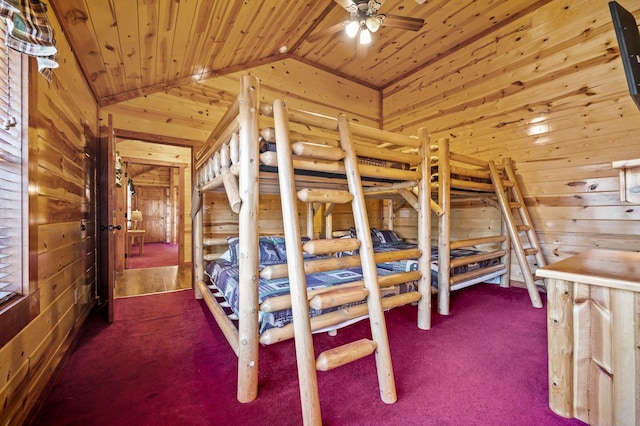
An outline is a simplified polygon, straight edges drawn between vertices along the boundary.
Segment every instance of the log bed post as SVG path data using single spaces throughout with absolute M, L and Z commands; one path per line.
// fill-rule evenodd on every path
M 204 281 L 204 262 L 203 258 L 204 254 L 203 245 L 203 217 L 202 198 L 203 196 L 197 189 L 193 191 L 192 200 L 192 205 L 194 206 L 198 205 L 198 208 L 192 210 L 192 233 L 193 231 L 192 247 L 193 255 L 192 286 L 195 290 L 195 295 L 196 299 L 202 299 L 202 295 L 197 284 L 200 281 Z
M 505 265 L 506 273 L 500 276 L 500 286 L 506 288 L 510 286 L 511 264 L 511 239 L 508 237 L 509 233 L 507 220 L 501 210 L 499 205 L 495 206 L 500 213 L 501 221 L 501 235 L 507 236 L 501 243 L 501 249 L 505 251 L 505 255 L 502 258 L 502 263 Z
M 421 175 L 418 188 L 419 194 L 418 229 L 418 242 L 421 253 L 419 260 L 418 270 L 421 271 L 421 277 L 419 282 L 418 289 L 421 294 L 421 298 L 418 304 L 418 326 L 420 329 L 427 330 L 431 328 L 431 313 L 432 309 L 431 302 L 432 297 L 431 292 L 431 276 L 430 272 L 431 250 L 431 207 L 430 203 L 431 199 L 431 173 L 429 149 L 429 135 L 426 129 L 421 128 L 418 135 L 422 143 L 420 150 L 421 163 L 419 164 Z
M 450 250 L 449 246 L 450 238 L 450 187 L 451 183 L 450 170 L 450 158 L 449 143 L 448 139 L 444 138 L 438 141 L 438 190 L 439 204 L 443 212 L 439 217 L 438 259 L 438 312 L 443 315 L 449 315 L 450 293 Z
M 259 155 L 258 102 L 259 82 L 256 77 L 246 75 L 241 78 L 241 90 L 239 96 L 239 143 L 241 155 L 240 162 L 239 191 L 241 202 L 239 217 L 239 261 L 241 265 L 239 273 L 239 313 L 238 384 L 237 397 L 240 402 L 249 402 L 256 398 L 258 386 L 258 351 L 259 347 L 258 332 L 258 258 L 259 190 L 258 186 L 259 166 Z
M 293 164 L 286 107 L 282 101 L 276 100 L 273 105 L 279 170 L 279 181 L 285 235 L 294 236 L 285 240 L 288 260 L 287 265 L 290 284 L 297 365 L 303 419 L 304 425 L 322 425 L 316 373 L 315 357 L 306 287 L 306 280 L 301 245 L 301 235 L 298 222 L 298 213 L 295 180 L 286 178 L 293 175 Z
M 369 221 L 367 215 L 363 190 L 356 190 L 363 187 L 359 173 L 347 173 L 347 180 L 350 191 L 354 196 L 351 203 L 355 221 L 356 232 L 361 242 L 360 253 L 361 265 L 365 286 L 370 294 L 367 300 L 369 307 L 369 318 L 373 340 L 377 343 L 375 354 L 380 394 L 382 400 L 388 404 L 396 402 L 397 396 L 386 325 L 378 281 L 378 276 L 371 238 Z M 352 135 L 349 121 L 345 115 L 339 114 L 338 119 L 338 127 L 341 146 L 344 151 L 351 154 L 344 159 L 347 170 L 357 170 L 358 166 L 353 150 Z
M 308 202 L 310 203 L 307 203 L 307 213 L 306 222 L 307 232 L 307 236 L 310 240 L 314 239 L 314 219 L 315 213 L 312 202 Z
M 325 216 L 325 239 L 329 239 L 333 238 L 332 233 L 333 235 L 333 211 L 335 204 L 331 203 L 325 203 L 324 218 Z

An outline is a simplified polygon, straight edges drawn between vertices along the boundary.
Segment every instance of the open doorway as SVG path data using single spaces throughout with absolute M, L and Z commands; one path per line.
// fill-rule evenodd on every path
M 191 228 L 189 218 L 191 203 L 191 169 L 192 147 L 162 144 L 118 137 L 116 132 L 116 149 L 121 169 L 120 185 L 116 192 L 118 214 L 126 224 L 126 231 L 120 234 L 121 238 L 116 249 L 116 297 L 121 297 L 171 290 L 185 285 L 184 280 L 191 287 L 190 281 L 179 279 L 182 275 L 187 276 L 191 268 Z M 138 288 L 148 284 L 157 285 L 158 289 Z M 174 275 L 179 278 L 171 280 Z M 173 282 L 180 281 L 179 285 Z
M 190 212 L 191 208 L 191 176 L 192 146 L 153 142 L 135 138 L 130 132 L 114 129 L 116 141 L 115 149 L 118 155 L 121 174 L 120 183 L 115 192 L 117 215 L 126 225 L 127 231 L 138 228 L 144 231 L 144 238 L 130 240 L 126 232 L 119 233 L 115 253 L 116 261 L 115 298 L 134 296 L 192 288 L 191 268 L 192 256 Z M 171 245 L 177 249 L 177 266 L 152 266 L 139 269 L 131 269 L 126 267 L 128 253 L 132 254 L 130 260 L 137 256 L 148 258 L 153 255 L 152 249 L 154 244 Z M 175 256 L 172 252 L 170 258 L 174 264 Z M 134 220 L 133 211 L 140 215 Z M 128 249 L 129 240 L 132 247 Z
M 179 168 L 174 167 L 127 162 L 125 165 L 127 181 L 127 188 L 126 207 L 128 222 L 127 237 L 125 243 L 125 269 L 137 269 L 179 265 L 178 237 L 179 217 L 179 198 L 177 183 L 179 175 Z

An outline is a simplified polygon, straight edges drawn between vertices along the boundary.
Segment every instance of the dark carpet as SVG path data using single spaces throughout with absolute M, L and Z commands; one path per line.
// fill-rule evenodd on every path
M 178 265 L 178 244 L 158 243 L 145 243 L 143 247 L 143 253 L 141 257 L 139 254 L 139 246 L 136 244 L 132 245 L 132 249 L 127 259 L 127 269 L 136 269 Z
M 96 316 L 91 317 L 74 352 L 60 373 L 52 390 L 35 420 L 35 425 L 297 425 L 302 423 L 293 341 L 261 348 L 259 394 L 255 401 L 243 405 L 236 400 L 237 360 L 204 303 L 194 299 L 192 290 L 116 300 L 116 321 L 109 326 Z M 478 285 L 452 294 L 452 314 L 446 317 L 435 314 L 432 331 L 423 331 L 416 328 L 417 307 L 409 306 L 394 309 L 386 315 L 399 402 L 389 405 L 380 401 L 373 357 L 369 357 L 331 371 L 318 373 L 323 422 L 327 425 L 571 425 L 583 423 L 558 417 L 548 407 L 546 309 L 532 309 L 526 290 L 518 288 L 503 289 L 493 285 Z M 316 354 L 329 347 L 369 335 L 368 320 L 338 331 L 338 336 L 318 335 L 315 339 Z

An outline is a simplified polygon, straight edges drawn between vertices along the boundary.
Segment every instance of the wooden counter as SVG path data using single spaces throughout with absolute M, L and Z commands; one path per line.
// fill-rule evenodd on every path
M 640 253 L 597 249 L 593 249 L 537 270 L 536 275 L 546 278 L 548 305 L 549 397 L 550 408 L 560 416 L 577 418 L 592 425 L 636 425 L 640 420 L 640 287 Z

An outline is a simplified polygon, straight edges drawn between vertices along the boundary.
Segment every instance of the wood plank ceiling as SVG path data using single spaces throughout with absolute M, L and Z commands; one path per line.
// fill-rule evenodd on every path
M 295 60 L 380 91 L 433 62 L 511 22 L 518 17 L 535 9 L 550 0 L 427 0 L 420 4 L 414 0 L 378 0 L 382 5 L 378 12 L 424 19 L 426 24 L 417 32 L 383 26 L 376 34 L 364 57 L 356 55 L 356 43 L 341 31 L 312 43 L 306 40 L 311 34 L 346 20 L 349 14 L 336 2 L 329 0 L 288 1 L 274 0 L 49 0 L 53 9 L 99 105 L 106 106 L 157 93 L 169 93 L 173 88 L 190 86 L 198 82 L 281 60 Z

